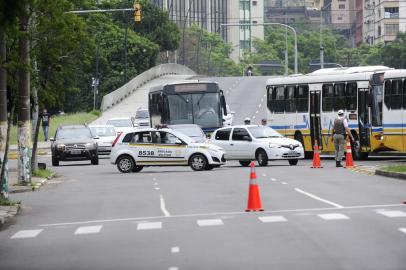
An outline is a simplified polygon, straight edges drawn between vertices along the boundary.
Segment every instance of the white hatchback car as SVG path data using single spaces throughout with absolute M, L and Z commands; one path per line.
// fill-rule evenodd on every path
M 113 145 L 113 148 L 110 155 L 110 162 L 117 165 L 119 171 L 125 173 L 141 171 L 144 166 L 172 166 L 177 165 L 190 166 L 194 171 L 210 170 L 225 164 L 224 150 L 217 146 L 206 143 L 196 143 L 189 137 L 183 134 L 170 129 L 157 129 L 149 128 L 120 134 Z
M 226 152 L 225 156 L 227 160 L 238 160 L 242 166 L 248 166 L 252 160 L 257 160 L 260 166 L 267 166 L 269 160 L 288 160 L 290 165 L 295 165 L 298 163 L 298 159 L 304 159 L 304 150 L 302 144 L 298 141 L 284 137 L 270 127 L 255 125 L 240 125 L 238 126 L 226 127 L 216 130 L 211 136 L 209 142 L 223 148 Z
M 119 117 L 117 118 L 113 118 L 109 119 L 106 123 L 106 125 L 112 125 L 114 126 L 117 133 L 128 132 L 126 131 L 131 131 L 135 130 L 135 128 L 132 121 L 130 117 Z
M 93 135 L 98 137 L 97 141 L 98 145 L 98 154 L 101 155 L 109 155 L 111 151 L 113 142 L 117 136 L 117 133 L 114 126 L 110 125 L 88 125 L 91 130 Z

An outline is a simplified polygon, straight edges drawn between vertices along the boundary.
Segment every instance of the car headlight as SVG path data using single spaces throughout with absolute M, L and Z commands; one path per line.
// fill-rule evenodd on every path
M 280 148 L 281 146 L 281 145 L 274 143 L 269 143 L 269 147 L 272 148 Z
M 58 150 L 65 150 L 65 144 L 58 144 L 57 147 Z
M 95 144 L 93 143 L 86 143 L 85 146 L 87 149 L 91 149 L 95 148 Z

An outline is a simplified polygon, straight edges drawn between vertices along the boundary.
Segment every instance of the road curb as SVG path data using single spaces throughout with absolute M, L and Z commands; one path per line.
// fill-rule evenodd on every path
M 376 176 L 377 175 L 388 177 L 395 178 L 403 180 L 406 180 L 406 175 L 405 173 L 391 172 L 378 169 L 375 172 Z
M 45 178 L 38 178 L 38 180 L 34 182 L 33 182 L 29 185 L 26 186 L 22 185 L 11 186 L 9 192 L 10 193 L 21 193 L 25 192 L 34 191 L 38 189 L 45 184 L 48 180 L 53 178 L 54 176 L 53 174 L 49 179 Z
M 13 218 L 19 213 L 20 209 L 20 204 L 15 204 L 17 205 L 9 206 L 0 206 L 0 230 L 1 230 L 10 223 Z

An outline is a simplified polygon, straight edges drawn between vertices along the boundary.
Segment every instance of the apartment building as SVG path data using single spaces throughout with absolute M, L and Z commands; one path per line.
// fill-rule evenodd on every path
M 370 44 L 374 44 L 382 42 L 390 42 L 395 40 L 396 36 L 399 31 L 404 32 L 406 31 L 406 0 L 365 0 L 364 28 L 363 33 L 364 41 Z
M 232 45 L 233 49 L 231 57 L 234 61 L 239 62 L 244 52 L 252 50 L 252 42 L 253 38 L 264 39 L 263 19 L 264 9 L 263 0 L 155 0 L 152 2 L 161 7 L 169 12 L 169 17 L 182 29 L 193 24 L 197 24 L 204 29 L 213 33 L 219 33 L 224 40 Z M 236 24 L 258 24 L 258 26 L 239 26 Z M 235 24 L 235 26 L 224 26 L 224 24 Z

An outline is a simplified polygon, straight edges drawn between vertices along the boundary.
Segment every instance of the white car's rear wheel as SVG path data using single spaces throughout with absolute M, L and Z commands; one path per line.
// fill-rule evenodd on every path
M 117 167 L 120 172 L 124 173 L 128 173 L 132 172 L 135 166 L 135 163 L 131 156 L 125 155 L 123 155 L 119 157 L 117 161 Z

